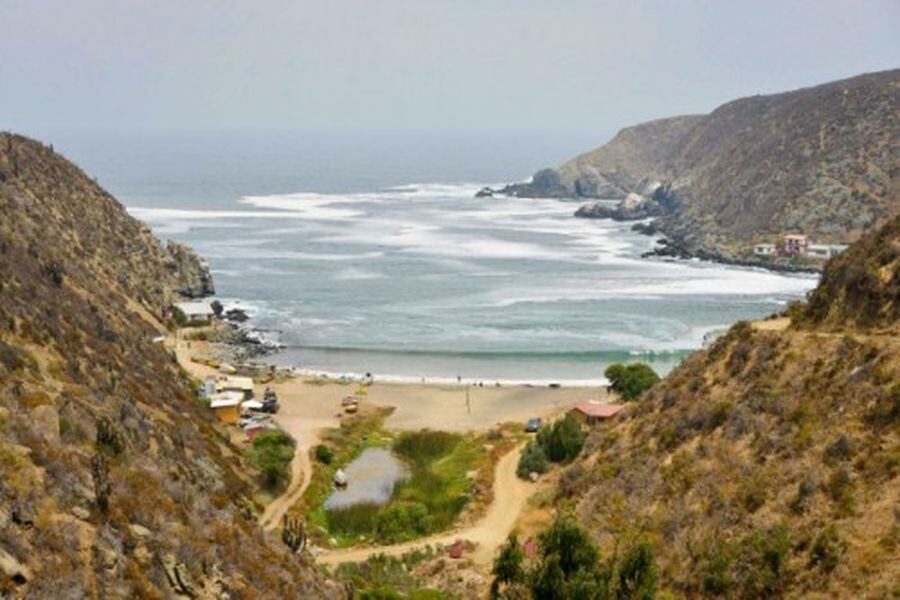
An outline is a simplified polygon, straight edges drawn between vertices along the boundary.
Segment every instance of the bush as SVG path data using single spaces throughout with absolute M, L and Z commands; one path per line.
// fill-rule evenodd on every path
M 416 502 L 399 502 L 390 504 L 378 513 L 375 518 L 374 529 L 379 539 L 391 543 L 427 534 L 430 526 L 430 517 L 427 507 L 423 504 Z
M 521 478 L 526 478 L 533 472 L 539 474 L 545 473 L 549 465 L 547 457 L 541 445 L 529 440 L 520 458 L 516 471 L 517 475 Z
M 249 459 L 253 467 L 259 471 L 262 477 L 264 486 L 271 490 L 278 490 L 289 481 L 290 475 L 288 467 L 293 457 L 296 443 L 287 433 L 279 430 L 264 432 L 256 436 L 249 451 Z
M 656 597 L 657 589 L 657 570 L 649 541 L 641 539 L 634 543 L 625 545 L 626 549 L 619 558 L 614 555 L 601 560 L 596 547 L 586 532 L 571 518 L 563 515 L 558 517 L 552 525 L 539 536 L 540 556 L 536 563 L 524 578 L 534 598 L 570 599 L 585 598 L 649 599 Z M 510 540 L 495 564 L 493 590 L 499 590 L 501 584 L 515 583 L 518 575 L 516 555 L 511 556 Z M 499 569 L 498 565 L 509 568 Z
M 553 426 L 541 429 L 536 438 L 537 444 L 541 446 L 547 458 L 553 462 L 566 462 L 574 459 L 582 450 L 586 436 L 577 417 L 568 413 L 564 419 L 556 421 Z
M 499 597 L 498 591 L 501 585 L 509 585 L 523 582 L 525 578 L 524 559 L 524 553 L 518 541 L 517 535 L 513 532 L 508 536 L 506 544 L 502 547 L 499 554 L 493 564 L 492 573 L 494 577 L 494 581 L 491 587 L 491 598 Z
M 328 465 L 332 463 L 334 456 L 332 450 L 327 446 L 323 444 L 318 444 L 315 448 L 315 456 L 316 460 L 323 464 Z
M 845 548 L 845 544 L 840 537 L 834 524 L 829 524 L 819 533 L 813 543 L 810 553 L 810 565 L 820 567 L 827 573 L 832 572 L 837 565 L 839 559 Z
M 627 401 L 633 401 L 658 382 L 660 378 L 651 367 L 643 363 L 636 363 L 627 365 L 616 363 L 607 368 L 604 374 L 609 381 L 610 389 L 618 393 L 621 398 Z

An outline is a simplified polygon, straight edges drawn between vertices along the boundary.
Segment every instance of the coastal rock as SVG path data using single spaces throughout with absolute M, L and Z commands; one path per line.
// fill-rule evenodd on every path
M 165 248 L 169 261 L 169 266 L 176 283 L 175 291 L 188 298 L 198 298 L 216 294 L 208 263 L 202 259 L 189 247 L 172 241 L 168 241 Z
M 475 195 L 476 198 L 492 197 L 494 193 L 493 189 L 489 187 L 482 187 Z
M 555 169 L 545 168 L 535 173 L 530 182 L 518 183 L 508 185 L 498 192 L 511 196 L 530 198 L 564 198 L 576 196 L 574 189 L 565 186 L 560 175 Z
M 240 323 L 246 322 L 249 318 L 249 317 L 244 310 L 238 308 L 228 309 L 225 313 L 225 319 L 231 322 Z
M 588 218 L 608 218 L 620 221 L 639 220 L 660 215 L 662 210 L 658 202 L 653 199 L 630 192 L 623 200 L 616 205 L 611 206 L 608 202 L 600 201 L 582 206 L 575 213 L 575 217 Z

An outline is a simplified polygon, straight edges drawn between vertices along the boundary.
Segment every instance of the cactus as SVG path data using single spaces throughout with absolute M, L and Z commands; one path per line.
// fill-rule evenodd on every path
M 285 544 L 293 553 L 302 552 L 307 547 L 307 537 L 305 524 L 302 519 L 290 517 L 286 514 L 283 519 L 282 540 Z
M 103 417 L 97 421 L 96 426 L 97 431 L 96 438 L 96 442 L 99 447 L 107 449 L 114 454 L 120 454 L 124 449 L 124 445 L 122 437 L 109 419 L 105 417 Z
M 109 480 L 109 466 L 106 457 L 101 453 L 96 453 L 92 460 L 92 474 L 95 491 L 96 502 L 98 507 L 102 513 L 107 514 L 109 507 L 109 501 L 112 489 L 112 486 Z

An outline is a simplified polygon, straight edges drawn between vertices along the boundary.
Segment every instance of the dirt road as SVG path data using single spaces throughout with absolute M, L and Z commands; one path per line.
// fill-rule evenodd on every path
M 442 533 L 409 542 L 387 546 L 327 551 L 317 556 L 317 561 L 332 566 L 345 562 L 361 562 L 373 555 L 381 553 L 393 556 L 401 555 L 411 550 L 429 545 L 443 544 L 448 545 L 459 539 L 469 540 L 478 544 L 470 557 L 477 565 L 490 565 L 497 550 L 505 541 L 530 496 L 536 492 L 538 485 L 519 479 L 515 472 L 522 449 L 521 445 L 501 458 L 496 465 L 493 487 L 493 500 L 483 518 L 470 527 Z

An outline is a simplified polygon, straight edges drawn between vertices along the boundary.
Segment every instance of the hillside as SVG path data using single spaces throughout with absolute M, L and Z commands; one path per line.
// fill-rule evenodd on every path
M 195 398 L 189 381 L 166 350 L 152 340 L 164 328 L 157 320 L 179 289 L 186 295 L 208 294 L 212 285 L 206 268 L 187 247 L 161 244 L 113 198 L 51 148 L 20 136 L 0 133 L 0 474 L 0 596 L 43 598 L 78 597 L 341 597 L 343 590 L 330 586 L 313 568 L 278 545 L 269 546 L 256 525 L 252 483 L 243 460 Z
M 659 200 L 664 213 L 656 219 L 656 229 L 667 235 L 680 253 L 738 257 L 758 241 L 775 241 L 785 232 L 800 231 L 826 242 L 850 242 L 900 210 L 900 180 L 897 155 L 900 70 L 891 70 L 784 93 L 739 99 L 722 105 L 708 115 L 664 119 L 624 129 L 610 143 L 578 157 L 555 170 L 543 170 L 528 184 L 513 185 L 504 190 L 515 195 L 608 198 L 623 198 L 629 191 Z
M 808 305 L 793 307 L 788 316 L 752 324 L 738 323 L 712 346 L 689 357 L 616 422 L 593 434 L 582 457 L 562 476 L 559 494 L 606 552 L 643 535 L 650 540 L 660 573 L 660 584 L 677 595 L 713 597 L 827 597 L 882 598 L 896 594 L 900 580 L 900 340 L 897 306 L 900 266 L 900 217 L 894 217 L 880 230 L 867 235 L 843 255 L 832 260 Z

